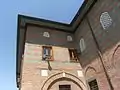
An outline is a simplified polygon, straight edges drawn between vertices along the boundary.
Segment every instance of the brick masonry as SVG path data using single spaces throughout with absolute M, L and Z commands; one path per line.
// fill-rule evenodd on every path
M 70 58 L 68 48 L 74 48 L 74 41 L 72 42 L 68 42 L 67 39 L 67 35 L 69 35 L 73 37 L 73 41 L 74 39 L 74 38 L 73 34 L 57 31 L 53 32 L 52 30 L 41 28 L 40 27 L 28 26 L 27 28 L 26 39 L 24 55 L 23 62 L 21 86 L 21 90 L 29 90 L 27 89 L 34 90 L 47 90 L 48 86 L 50 90 L 56 90 L 56 88 L 59 89 L 59 85 L 65 84 L 71 84 L 71 89 L 76 90 L 82 90 L 82 89 L 86 90 L 86 86 L 85 82 L 84 75 L 82 75 L 78 76 L 78 72 L 76 71 L 81 71 L 82 73 L 82 68 L 80 64 L 78 63 L 76 63 L 70 62 Z M 51 64 L 52 69 L 50 72 L 48 69 L 48 64 L 47 62 L 42 60 L 42 46 L 52 46 L 54 61 L 50 61 L 50 66 Z M 41 76 L 41 70 L 48 70 L 48 76 Z M 50 34 L 50 38 L 47 38 L 43 36 L 44 31 L 45 32 L 49 32 Z M 57 82 L 52 85 L 50 84 L 53 82 L 55 81 Z M 80 87 L 76 84 L 74 83 L 77 82 L 80 86 Z M 62 78 L 67 77 L 69 79 L 63 79 Z M 61 79 L 59 80 L 58 81 L 55 79 L 59 79 L 60 77 Z M 65 73 L 65 76 L 62 74 Z M 50 86 L 52 87 L 49 87 Z
M 99 45 L 102 52 L 102 57 L 105 67 L 110 78 L 112 84 L 114 88 L 114 90 L 119 90 L 120 86 L 120 73 L 119 75 L 120 67 L 120 50 L 119 46 L 120 42 L 120 25 L 119 27 L 120 20 L 119 18 L 120 14 L 119 9 L 120 11 L 120 1 L 118 0 L 98 0 L 97 2 L 92 9 L 88 14 L 87 16 L 88 16 L 90 23 L 97 40 Z M 89 28 L 88 23 L 86 19 L 87 18 L 85 18 L 75 33 L 75 38 L 77 42 L 76 43 L 76 47 L 79 48 L 78 42 L 79 44 L 79 40 L 82 36 L 85 40 L 86 46 L 86 50 L 80 55 L 82 67 L 83 67 L 84 71 L 86 74 L 86 79 L 88 80 L 93 77 L 94 78 L 96 78 L 98 83 L 99 87 L 100 90 L 111 90 L 108 88 L 110 88 L 105 75 L 102 65 L 97 54 L 97 49 L 94 40 L 90 31 L 90 26 Z M 103 12 L 108 12 L 110 15 L 113 21 L 112 25 L 107 29 L 105 31 L 102 27 L 100 23 L 100 16 L 102 13 Z M 89 69 L 91 69 L 91 68 L 96 71 L 95 74 L 95 75 L 90 74 Z M 86 73 L 87 72 L 89 73 Z
M 99 90 L 110 90 L 110 87 L 106 78 L 106 77 L 102 64 L 98 55 L 97 52 L 98 51 L 96 46 L 87 21 L 85 17 L 84 19 L 79 26 L 74 34 L 57 31 L 41 28 L 40 27 L 28 26 L 27 29 L 25 48 L 22 71 L 21 90 L 47 90 L 47 86 L 48 88 L 50 84 L 51 83 L 58 78 L 62 78 L 63 76 L 62 72 L 65 72 L 67 77 L 78 82 L 82 88 L 84 90 L 89 90 L 89 87 L 88 82 L 93 79 L 96 79 L 98 84 Z M 102 59 L 104 63 L 104 65 L 112 84 L 114 88 L 114 90 L 119 90 L 120 86 L 120 72 L 119 74 L 120 68 L 120 24 L 119 26 L 120 20 L 120 1 L 118 0 L 98 0 L 97 2 L 88 14 L 89 21 L 99 45 L 102 52 Z M 48 77 L 42 77 L 40 71 L 44 69 L 48 69 L 48 66 L 46 62 L 42 60 L 42 46 L 45 46 L 43 45 L 48 45 L 53 46 L 54 56 L 54 61 L 50 62 L 53 69 L 52 71 L 48 71 Z M 69 57 L 68 48 L 75 48 L 80 51 L 79 42 L 79 41 L 81 37 L 85 40 L 86 47 L 85 51 L 80 54 L 80 56 L 79 54 L 81 66 L 79 63 L 71 63 Z M 110 15 L 113 21 L 112 25 L 107 29 L 105 31 L 102 27 L 100 23 L 100 16 L 103 12 L 108 12 Z M 74 83 L 66 80 L 64 81 L 58 81 L 53 85 L 51 86 L 50 90 L 57 90 L 59 84 L 69 83 L 73 86 L 72 89 L 75 90 L 80 90 L 80 88 Z M 71 35 L 73 38 L 73 42 L 67 42 L 66 39 L 67 35 Z M 50 38 L 47 38 L 43 37 L 43 32 L 45 32 L 46 31 L 50 33 Z M 83 77 L 78 77 L 77 72 L 77 70 L 83 71 Z M 51 81 L 46 82 L 48 79 Z M 48 78 L 52 77 L 52 80 Z M 45 82 L 47 83 L 44 85 Z

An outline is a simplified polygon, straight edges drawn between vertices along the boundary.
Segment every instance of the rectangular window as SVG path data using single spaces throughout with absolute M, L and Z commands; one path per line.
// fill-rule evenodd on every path
M 71 90 L 71 85 L 59 85 L 59 90 Z
M 99 90 L 98 87 L 96 79 L 93 80 L 89 82 L 88 82 L 90 89 L 91 90 Z
M 69 49 L 70 61 L 73 62 L 78 62 L 78 58 L 77 51 L 76 49 Z
M 42 56 L 43 60 L 53 60 L 53 58 L 52 47 L 48 46 L 43 46 L 43 55 Z

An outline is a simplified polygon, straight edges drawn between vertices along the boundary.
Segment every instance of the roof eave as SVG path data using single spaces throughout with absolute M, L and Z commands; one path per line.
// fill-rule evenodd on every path
M 21 69 L 20 71 L 21 67 L 18 66 L 21 66 L 21 60 L 19 58 L 19 51 L 20 39 L 21 37 L 20 36 L 21 30 L 20 32 L 21 24 L 21 20 L 26 19 L 27 21 L 27 19 L 40 22 L 49 23 L 51 24 L 52 22 L 52 26 L 47 28 L 52 28 L 62 31 L 66 32 L 65 31 L 69 33 L 74 33 L 75 32 L 77 28 L 80 24 L 89 11 L 91 10 L 91 7 L 88 11 L 88 12 L 86 12 L 85 16 L 81 18 L 83 19 L 79 20 L 79 22 L 76 26 L 75 24 L 75 28 L 73 28 L 74 24 L 80 15 L 79 13 L 82 11 L 80 9 L 70 24 L 67 24 L 53 21 L 41 19 L 27 16 L 22 15 L 18 14 L 17 30 L 17 43 L 16 47 L 17 45 L 16 50 L 17 50 L 16 53 L 16 78 L 17 86 L 19 86 L 18 83 L 18 78 L 20 78 L 20 73 Z M 68 30 L 64 29 L 60 29 L 58 26 L 58 28 L 54 27 L 52 27 L 56 25 L 60 26 L 58 25 L 63 26 L 67 28 L 68 28 Z M 30 25 L 30 23 L 25 21 L 25 23 L 24 21 L 25 25 L 21 27 L 25 29 L 26 28 L 29 23 Z M 41 24 L 33 23 L 33 25 L 38 25 L 38 26 Z M 70 31 L 71 29 L 73 31 Z M 96 1 L 98 0 L 93 0 Z M 85 5 L 87 4 L 82 4 Z M 92 6 L 94 5 L 93 3 Z M 86 0 L 88 1 L 90 0 Z M 84 3 L 86 3 L 85 1 Z M 24 40 L 23 42 L 25 42 Z M 69 29 L 70 27 L 70 30 Z

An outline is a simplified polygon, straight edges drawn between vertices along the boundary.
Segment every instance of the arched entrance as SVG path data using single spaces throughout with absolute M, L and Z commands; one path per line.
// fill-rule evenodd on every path
M 63 86 L 61 85 L 65 86 L 68 85 L 66 86 L 70 86 L 71 90 L 87 90 L 85 84 L 77 77 L 76 76 L 69 73 L 65 73 L 64 71 L 65 76 L 63 76 L 63 72 L 59 73 L 53 75 L 46 80 L 43 85 L 41 89 L 42 90 L 60 90 L 60 86 Z
M 59 78 L 55 80 L 51 83 L 47 89 L 48 90 L 54 89 L 53 90 L 55 89 L 53 88 L 57 88 L 59 90 L 59 85 L 65 85 L 63 86 L 67 85 L 70 85 L 70 88 L 73 88 L 70 90 L 83 90 L 81 86 L 79 85 L 80 84 L 75 81 L 71 79 L 66 77 L 61 77 L 63 78 Z

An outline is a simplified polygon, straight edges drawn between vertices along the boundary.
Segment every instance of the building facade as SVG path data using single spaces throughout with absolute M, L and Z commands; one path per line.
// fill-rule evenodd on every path
M 119 19 L 120 13 L 120 0 L 86 0 L 83 5 L 78 12 L 73 20 L 70 24 L 66 24 L 47 20 L 40 19 L 32 17 L 22 15 L 18 15 L 18 22 L 17 45 L 17 52 L 16 75 L 17 87 L 21 90 L 119 90 L 120 86 L 120 72 L 119 74 L 120 68 L 120 32 L 119 28 L 120 18 Z

